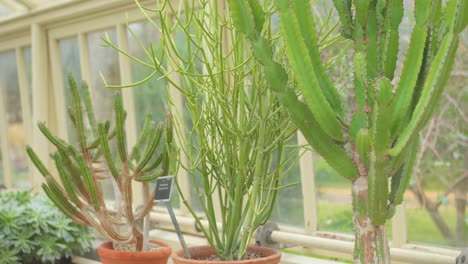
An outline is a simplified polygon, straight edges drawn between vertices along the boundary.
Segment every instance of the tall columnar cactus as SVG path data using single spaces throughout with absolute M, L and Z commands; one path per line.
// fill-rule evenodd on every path
M 123 108 L 122 96 L 120 92 L 115 92 L 115 128 L 110 130 L 111 122 L 108 120 L 100 124 L 96 121 L 88 87 L 83 84 L 81 96 L 74 80 L 71 76 L 69 82 L 74 106 L 69 110 L 69 116 L 75 126 L 78 137 L 78 146 L 76 147 L 53 135 L 44 123 L 37 124 L 44 135 L 58 150 L 52 154 L 58 172 L 61 184 L 52 175 L 35 153 L 31 147 L 27 147 L 27 153 L 46 181 L 42 186 L 49 198 L 68 216 L 77 223 L 95 228 L 99 232 L 115 242 L 125 242 L 136 241 L 136 251 L 142 251 L 144 238 L 142 228 L 136 223 L 147 215 L 152 207 L 156 188 L 150 193 L 149 181 L 153 180 L 162 175 L 167 175 L 170 168 L 170 158 L 172 147 L 172 126 L 171 119 L 167 119 L 165 124 L 161 123 L 156 127 L 151 123 L 151 115 L 147 116 L 142 132 L 131 152 L 127 151 L 126 137 L 124 125 L 126 114 Z M 142 210 L 135 210 L 132 201 L 132 181 L 142 182 L 145 201 Z M 101 184 L 103 180 L 110 180 L 114 187 L 114 209 L 106 204 Z M 115 141 L 117 153 L 113 153 L 110 143 Z M 156 152 L 161 143 L 164 147 L 161 153 Z M 83 102 L 87 117 L 87 125 L 83 110 Z
M 403 0 L 333 0 L 334 5 L 338 12 L 344 36 L 354 41 L 354 107 L 349 112 L 344 112 L 335 86 L 326 72 L 321 59 L 309 0 L 274 0 L 280 18 L 281 32 L 287 51 L 288 66 L 282 65 L 274 60 L 272 41 L 265 32 L 265 20 L 270 19 L 262 7 L 261 1 L 229 0 L 231 14 L 237 30 L 244 33 L 251 41 L 255 58 L 262 64 L 271 89 L 276 92 L 281 103 L 289 110 L 291 117 L 311 145 L 334 168 L 343 176 L 352 181 L 352 191 L 355 228 L 355 240 L 354 263 L 389 263 L 390 259 L 385 227 L 386 221 L 393 216 L 396 206 L 402 202 L 404 192 L 408 187 L 418 146 L 418 134 L 429 118 L 444 88 L 451 71 L 458 43 L 459 33 L 465 28 L 468 18 L 468 0 L 450 0 L 444 5 L 441 0 L 416 0 L 414 10 L 415 24 L 401 74 L 395 74 L 399 45 L 399 35 L 398 28 L 403 16 Z M 299 99 L 295 91 L 288 86 L 288 79 L 297 80 L 304 100 Z M 268 7 L 272 1 L 263 1 L 264 7 Z M 292 68 L 291 74 L 287 75 L 286 68 Z

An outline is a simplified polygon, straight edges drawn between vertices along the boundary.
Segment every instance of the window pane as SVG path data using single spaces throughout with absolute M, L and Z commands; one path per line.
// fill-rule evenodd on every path
M 346 233 L 352 234 L 353 230 L 353 219 L 351 195 L 351 186 L 350 182 L 340 175 L 333 169 L 320 157 L 314 155 L 314 167 L 317 190 L 317 196 L 318 204 L 317 208 L 318 212 L 318 226 L 319 230 Z
M 460 43 L 453 71 L 441 100 L 428 124 L 423 130 L 421 135 L 422 141 L 416 167 L 413 176 L 413 183 L 406 195 L 406 205 L 408 232 L 408 239 L 412 242 L 427 243 L 447 246 L 466 247 L 468 236 L 468 219 L 466 215 L 467 188 L 467 151 L 468 139 L 466 133 L 467 121 L 466 116 L 467 110 L 466 105 L 468 94 L 468 77 L 462 73 L 468 68 L 467 55 L 468 35 L 464 34 Z
M 285 158 L 290 159 L 286 167 L 291 167 L 282 180 L 281 186 L 286 186 L 291 184 L 295 185 L 280 189 L 277 200 L 271 216 L 271 221 L 278 222 L 284 224 L 303 227 L 304 225 L 304 221 L 303 198 L 302 193 L 300 168 L 299 168 L 297 148 L 286 149 Z M 297 145 L 297 136 L 294 136 L 290 141 L 288 145 L 294 146 Z
M 22 115 L 21 101 L 18 80 L 18 75 L 16 61 L 16 55 L 14 51 L 0 54 L 0 77 L 4 100 L 2 103 L 5 107 L 6 113 L 8 145 L 11 171 L 12 183 L 14 188 L 27 188 L 31 187 L 30 178 L 28 172 L 28 158 L 25 151 L 26 137 L 25 128 Z
M 31 114 L 32 114 L 33 107 L 32 90 L 32 64 L 31 47 L 25 47 L 24 49 L 23 47 L 23 52 L 26 74 L 26 79 L 27 77 L 29 99 Z
M 166 79 L 157 80 L 161 77 L 158 73 L 149 81 L 132 89 L 134 96 L 138 131 L 141 131 L 147 113 L 152 113 L 153 120 L 157 122 L 158 121 L 164 120 L 165 113 L 167 112 L 167 83 Z M 158 56 L 160 53 L 161 45 L 159 41 L 160 37 L 160 33 L 148 22 L 143 22 L 141 23 L 135 23 L 130 25 L 130 28 L 147 49 L 151 44 Z M 129 32 L 128 36 L 129 46 L 129 54 L 142 60 L 151 65 L 153 64 L 145 53 L 135 40 Z M 152 73 L 153 69 L 144 66 L 131 60 L 132 80 L 135 82 L 144 79 Z
M 152 120 L 156 122 L 163 121 L 168 110 L 167 106 L 168 102 L 167 89 L 168 84 L 165 78 L 158 80 L 161 76 L 157 74 L 147 82 L 132 88 L 134 100 L 135 111 L 137 130 L 141 134 L 145 119 L 147 114 L 152 114 Z M 161 47 L 159 40 L 160 34 L 148 21 L 130 24 L 130 29 L 147 50 L 152 45 L 158 57 Z M 151 65 L 153 64 L 130 32 L 128 32 L 129 54 Z M 141 81 L 151 74 L 153 70 L 130 59 L 131 73 L 133 82 Z M 172 207 L 179 207 L 179 197 L 177 192 L 177 188 L 173 188 L 173 194 L 171 200 Z M 162 151 L 162 145 L 157 151 Z
M 58 44 L 60 51 L 60 55 L 62 75 L 65 99 L 66 100 L 65 105 L 67 109 L 72 106 L 72 99 L 70 90 L 68 84 L 68 75 L 72 74 L 79 84 L 81 77 L 80 64 L 79 51 L 79 47 L 77 37 L 59 40 Z M 72 122 L 67 113 L 67 126 L 68 136 L 71 143 L 77 143 L 77 136 L 76 131 Z
M 113 49 L 100 46 L 102 43 L 101 37 L 104 37 L 106 33 L 112 42 L 116 43 L 116 30 L 107 30 L 109 31 L 104 31 L 89 33 L 87 37 L 88 42 L 89 58 L 90 81 L 89 86 L 91 95 L 93 99 L 96 117 L 98 121 L 109 120 L 114 120 L 113 99 L 114 90 L 105 88 L 104 82 L 99 74 L 101 73 L 109 84 L 120 84 L 120 75 L 118 57 L 118 53 Z
M 100 46 L 102 43 L 101 37 L 104 37 L 106 33 L 112 42 L 116 43 L 116 30 L 108 30 L 106 31 L 92 32 L 87 35 L 89 58 L 89 62 L 90 78 L 89 85 L 91 96 L 93 101 L 96 118 L 98 122 L 103 122 L 106 120 L 111 120 L 111 127 L 114 127 L 115 122 L 114 121 L 115 117 L 113 104 L 114 100 L 114 93 L 116 90 L 105 88 L 104 82 L 100 75 L 100 72 L 109 84 L 120 84 L 120 74 L 118 58 L 118 52 L 112 49 Z M 113 199 L 112 183 L 108 180 L 104 180 L 102 185 L 104 192 L 105 199 Z M 117 160 L 118 155 L 116 145 L 116 140 L 112 140 L 110 144 L 114 159 Z
M 0 3 L 0 16 L 6 16 L 12 14 L 11 10 L 4 5 L 5 4 Z

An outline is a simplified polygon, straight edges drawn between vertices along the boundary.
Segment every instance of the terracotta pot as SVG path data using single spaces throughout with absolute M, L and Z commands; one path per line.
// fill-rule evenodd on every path
M 157 244 L 163 247 L 162 249 L 155 251 L 136 252 L 118 251 L 113 250 L 112 244 L 113 243 L 109 241 L 104 243 L 99 246 L 97 250 L 99 255 L 101 259 L 102 264 L 145 264 L 149 263 L 154 264 L 167 264 L 168 259 L 172 252 L 172 250 L 166 243 L 158 241 L 149 241 L 152 243 Z
M 172 256 L 174 264 L 276 264 L 280 263 L 281 253 L 277 250 L 269 248 L 262 247 L 250 246 L 248 249 L 249 252 L 254 252 L 259 253 L 266 257 L 253 259 L 243 260 L 223 261 L 195 260 L 198 258 L 203 258 L 208 257 L 215 254 L 213 249 L 209 246 L 200 246 L 198 247 L 193 247 L 189 248 L 189 250 L 191 257 L 196 259 L 188 259 L 184 258 L 183 250 L 180 250 L 174 253 Z

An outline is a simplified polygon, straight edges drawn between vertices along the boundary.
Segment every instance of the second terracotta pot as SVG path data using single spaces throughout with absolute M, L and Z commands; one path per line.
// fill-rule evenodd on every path
M 189 248 L 190 256 L 195 259 L 188 259 L 184 258 L 183 250 L 180 250 L 174 253 L 172 256 L 174 264 L 276 264 L 280 263 L 281 253 L 277 250 L 269 248 L 262 247 L 250 246 L 248 249 L 249 252 L 255 252 L 260 254 L 265 257 L 260 258 L 244 260 L 222 261 L 196 260 L 200 258 L 205 258 L 211 256 L 215 254 L 213 249 L 209 246 L 200 246 L 198 247 L 193 247 Z
M 113 243 L 109 241 L 104 243 L 99 246 L 97 250 L 99 255 L 101 259 L 102 264 L 167 264 L 168 259 L 172 252 L 172 250 L 166 243 L 158 241 L 149 241 L 152 243 L 157 244 L 162 247 L 160 250 L 152 251 L 137 252 L 117 251 L 113 250 L 112 244 Z

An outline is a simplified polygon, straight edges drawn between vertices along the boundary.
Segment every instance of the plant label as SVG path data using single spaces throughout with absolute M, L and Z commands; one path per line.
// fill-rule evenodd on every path
M 163 176 L 157 178 L 157 184 L 156 188 L 155 201 L 162 202 L 166 202 L 170 201 L 172 190 L 173 176 Z

